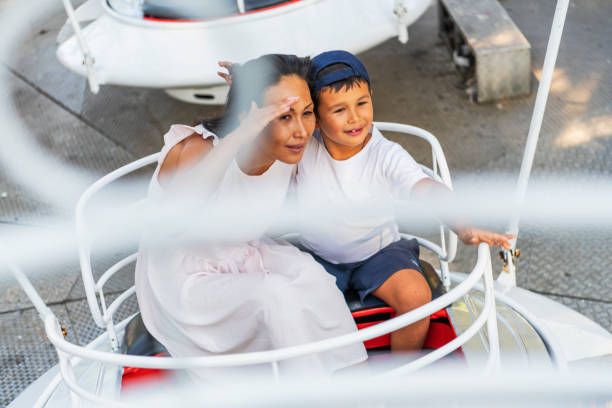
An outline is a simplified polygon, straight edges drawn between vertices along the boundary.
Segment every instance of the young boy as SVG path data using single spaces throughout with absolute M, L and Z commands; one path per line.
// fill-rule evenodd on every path
M 452 193 L 444 185 L 429 178 L 414 160 L 399 144 L 389 141 L 372 125 L 373 113 L 371 84 L 367 70 L 359 59 L 347 51 L 329 51 L 314 57 L 311 72 L 311 91 L 317 116 L 317 131 L 307 147 L 296 174 L 296 190 L 298 203 L 333 208 L 357 206 L 371 201 L 392 203 L 395 198 L 408 196 L 412 199 L 452 199 Z M 406 313 L 430 301 L 431 293 L 419 264 L 419 248 L 416 240 L 401 239 L 392 211 L 384 213 L 373 213 L 326 218 L 324 224 L 304 228 L 301 232 L 301 243 L 327 271 L 337 278 L 337 285 L 343 292 L 351 288 L 357 290 L 362 300 L 369 294 L 373 294 L 394 308 L 398 314 Z M 426 318 L 391 334 L 391 346 L 393 350 L 418 350 L 423 346 L 430 320 Z M 509 236 L 478 229 L 450 225 L 464 243 L 474 245 L 484 242 L 509 248 Z
M 367 202 L 390 203 L 397 198 L 452 200 L 452 192 L 443 185 L 429 178 L 409 154 L 399 144 L 389 141 L 372 125 L 373 113 L 371 84 L 366 68 L 356 56 L 345 51 L 328 51 L 313 57 L 311 73 L 311 90 L 317 117 L 317 129 L 298 165 L 295 188 L 298 203 L 308 208 L 347 208 L 362 207 Z M 362 300 L 371 293 L 383 300 L 401 315 L 431 301 L 431 292 L 419 264 L 419 247 L 417 241 L 401 239 L 397 223 L 390 208 L 386 211 L 354 214 L 349 211 L 341 217 L 324 217 L 321 223 L 308 222 L 300 231 L 301 244 L 328 272 L 336 277 L 336 285 L 344 292 L 349 289 L 357 290 Z M 391 334 L 391 348 L 396 351 L 418 350 L 422 348 L 429 326 L 429 317 Z M 475 245 L 483 242 L 508 248 L 510 236 L 448 223 L 464 244 Z M 230 83 L 232 75 L 218 73 Z M 230 63 L 221 62 L 220 66 L 230 69 Z

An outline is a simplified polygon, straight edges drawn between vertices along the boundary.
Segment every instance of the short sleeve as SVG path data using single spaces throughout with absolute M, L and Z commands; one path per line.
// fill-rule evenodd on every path
M 218 136 L 215 134 L 206 129 L 202 124 L 198 124 L 198 125 L 192 128 L 195 132 L 201 135 L 202 135 L 203 139 L 207 139 L 212 138 L 213 147 L 214 146 L 216 146 L 219 140 Z
M 393 146 L 390 148 L 385 156 L 384 165 L 385 176 L 388 182 L 393 195 L 399 198 L 406 197 L 409 195 L 414 185 L 422 179 L 429 178 L 418 163 L 414 159 L 410 154 L 397 143 L 393 143 Z
M 202 124 L 200 124 L 194 127 L 180 124 L 174 124 L 164 136 L 164 146 L 162 150 L 162 155 L 165 159 L 165 154 L 173 147 L 180 142 L 194 133 L 201 135 L 205 139 L 213 138 L 212 139 L 213 146 L 216 146 L 218 142 L 218 137 L 213 133 L 204 128 Z

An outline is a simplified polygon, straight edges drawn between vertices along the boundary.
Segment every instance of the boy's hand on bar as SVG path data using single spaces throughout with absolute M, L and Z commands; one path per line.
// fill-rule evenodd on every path
M 457 231 L 458 238 L 466 245 L 477 245 L 481 243 L 486 243 L 490 246 L 500 246 L 507 250 L 511 248 L 509 240 L 514 238 L 515 235 L 502 234 L 482 229 L 470 227 L 463 228 Z

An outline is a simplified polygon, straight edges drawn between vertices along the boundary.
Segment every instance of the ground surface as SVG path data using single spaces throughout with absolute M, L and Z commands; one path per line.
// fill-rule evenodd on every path
M 432 8 L 410 30 L 410 44 L 400 45 L 395 38 L 362 55 L 373 79 L 376 120 L 409 123 L 429 130 L 439 138 L 453 173 L 484 173 L 500 171 L 517 175 L 554 8 L 554 1 L 505 0 L 501 2 L 532 45 L 533 95 L 484 105 L 471 104 L 461 86 L 461 80 L 437 34 L 436 8 Z M 89 93 L 85 80 L 69 72 L 55 60 L 54 39 L 66 16 L 58 8 L 57 13 L 29 25 L 29 32 L 15 54 L 0 67 L 9 78 L 15 107 L 46 153 L 100 176 L 135 159 L 160 150 L 163 134 L 172 123 L 193 123 L 216 112 L 216 108 L 188 105 L 167 97 L 163 91 L 103 86 L 98 96 Z M 534 175 L 546 174 L 612 176 L 612 41 L 612 3 L 606 0 L 589 0 L 571 3 L 534 167 Z M 518 284 L 567 305 L 612 331 L 612 253 L 609 249 L 611 231 L 541 231 L 524 224 L 519 243 L 522 253 L 518 271 Z M 0 283 L 0 407 L 11 401 L 24 387 L 56 363 L 56 355 L 33 308 L 14 281 L 5 277 Z M 30 271 L 35 285 L 67 328 L 69 339 L 85 345 L 100 332 L 89 316 L 75 256 L 74 261 Z M 68 210 L 57 210 L 48 201 L 40 200 L 0 164 L 0 231 L 13 233 L 54 228 L 45 221 L 48 215 L 72 216 Z M 461 247 L 453 270 L 469 270 L 474 261 L 475 249 Z M 110 297 L 132 283 L 131 272 L 126 270 L 109 286 Z M 419 160 L 427 161 L 429 155 L 422 146 L 397 138 Z M 106 258 L 95 261 L 99 271 L 112 260 Z M 133 301 L 120 314 L 124 315 L 136 308 Z M 12 0 L 0 0 L 0 11 L 9 4 Z M 495 260 L 494 270 L 502 268 Z

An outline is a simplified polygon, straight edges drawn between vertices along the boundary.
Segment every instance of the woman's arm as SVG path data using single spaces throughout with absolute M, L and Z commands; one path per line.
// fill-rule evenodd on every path
M 195 135 L 189 137 L 171 149 L 160 169 L 158 179 L 164 188 L 172 193 L 172 196 L 187 194 L 191 195 L 196 194 L 198 198 L 206 198 L 217 186 L 231 162 L 240 148 L 246 144 L 253 141 L 257 136 L 271 121 L 289 110 L 291 106 L 297 102 L 297 98 L 286 98 L 280 103 L 259 108 L 253 103 L 249 112 L 243 120 L 238 128 L 221 139 L 214 149 L 211 142 Z M 210 153 L 213 149 L 214 153 Z

